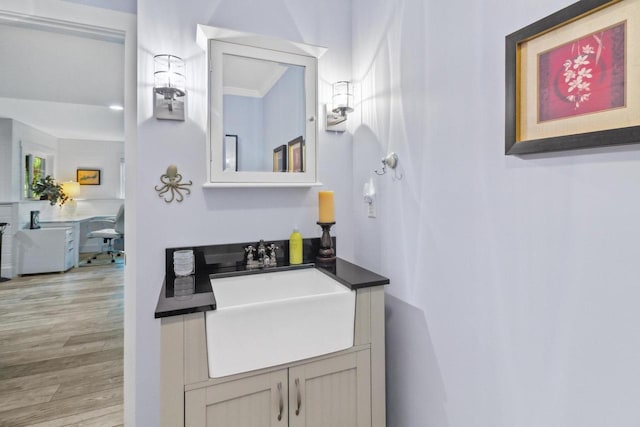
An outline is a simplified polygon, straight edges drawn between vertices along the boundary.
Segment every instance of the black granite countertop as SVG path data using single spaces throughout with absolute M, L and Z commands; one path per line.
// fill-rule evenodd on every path
M 353 290 L 369 287 L 389 284 L 389 279 L 340 258 L 334 263 L 327 265 L 316 264 L 307 259 L 301 265 L 291 265 L 279 259 L 278 266 L 258 269 L 248 269 L 244 263 L 235 260 L 239 259 L 237 249 L 238 245 L 223 245 L 188 248 L 194 250 L 195 258 L 195 275 L 176 278 L 173 274 L 172 268 L 168 268 L 155 311 L 155 318 L 159 318 L 215 310 L 216 306 L 215 296 L 211 288 L 210 279 L 249 274 L 257 274 L 303 268 L 315 268 L 330 276 L 342 284 Z M 175 248 L 167 250 L 167 265 L 171 266 L 171 259 L 174 250 L 187 248 Z M 288 255 L 285 250 L 286 259 Z M 312 251 L 307 253 L 317 253 Z
M 331 265 L 316 265 L 315 268 L 325 273 L 344 285 L 353 290 L 376 286 L 386 285 L 390 283 L 389 279 L 385 277 L 345 260 L 337 258 L 335 263 Z

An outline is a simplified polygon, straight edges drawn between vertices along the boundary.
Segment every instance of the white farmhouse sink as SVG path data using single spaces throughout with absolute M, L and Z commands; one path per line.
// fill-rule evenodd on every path
M 311 268 L 213 279 L 211 283 L 217 306 L 216 310 L 206 312 L 206 328 L 209 376 L 215 378 L 286 363 L 345 349 L 353 345 L 355 305 L 355 293 L 323 273 Z

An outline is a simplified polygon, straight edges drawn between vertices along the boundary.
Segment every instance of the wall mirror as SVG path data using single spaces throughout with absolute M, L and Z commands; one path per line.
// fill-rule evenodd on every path
M 323 48 L 224 29 L 198 25 L 198 43 L 207 51 L 209 71 L 208 94 L 209 122 L 208 126 L 209 152 L 209 181 L 204 187 L 257 186 L 307 186 L 320 185 L 317 181 L 317 57 L 327 49 Z

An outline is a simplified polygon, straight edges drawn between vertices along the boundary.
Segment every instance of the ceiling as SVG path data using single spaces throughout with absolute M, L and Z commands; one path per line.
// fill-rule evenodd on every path
M 12 118 L 62 139 L 113 140 L 124 140 L 124 111 L 114 111 L 108 107 L 114 104 L 123 106 L 124 100 L 124 46 L 120 41 L 95 35 L 47 31 L 31 26 L 9 24 L 5 21 L 0 24 L 0 117 Z

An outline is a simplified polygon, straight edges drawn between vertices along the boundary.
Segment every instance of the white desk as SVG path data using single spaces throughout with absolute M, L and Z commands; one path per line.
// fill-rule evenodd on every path
M 92 216 L 76 216 L 68 218 L 52 219 L 41 219 L 40 224 L 42 228 L 49 228 L 68 227 L 72 229 L 72 238 L 76 243 L 73 250 L 74 266 L 78 268 L 80 249 L 86 242 L 86 236 L 89 232 L 88 228 L 90 221 L 113 219 L 116 217 L 107 215 L 99 216 L 94 215 Z

